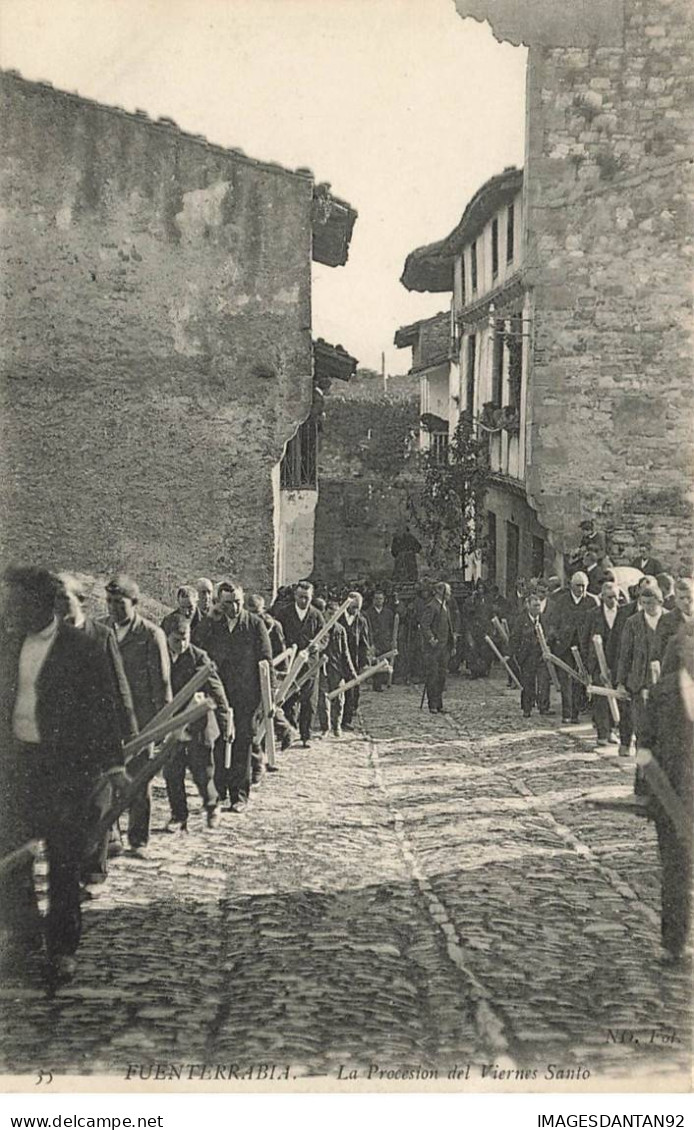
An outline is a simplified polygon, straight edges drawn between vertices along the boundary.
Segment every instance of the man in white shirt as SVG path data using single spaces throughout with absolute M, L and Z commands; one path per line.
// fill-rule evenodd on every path
M 107 772 L 120 788 L 124 780 L 116 704 L 111 676 L 104 651 L 82 631 L 58 621 L 53 611 L 59 584 L 56 576 L 43 568 L 13 569 L 6 574 L 9 595 L 2 625 L 0 687 L 0 798 L 4 807 L 0 824 L 0 856 L 5 856 L 32 839 L 44 839 L 49 869 L 49 911 L 44 923 L 40 918 L 30 862 L 9 872 L 0 883 L 0 911 L 8 942 L 5 958 L 10 966 L 29 952 L 40 950 L 44 930 L 51 975 L 56 981 L 69 980 L 75 972 L 74 956 L 81 936 L 80 871 L 91 817 L 90 798 L 97 780 Z
M 615 582 L 603 582 L 600 605 L 588 613 L 585 624 L 584 647 L 587 667 L 593 683 L 601 686 L 604 682 L 593 638 L 597 635 L 601 637 L 610 683 L 616 687 L 622 633 L 630 614 L 626 606 L 619 606 L 619 590 Z M 597 746 L 603 747 L 612 743 L 612 719 L 608 699 L 595 695 L 592 700 L 592 715 L 597 734 Z M 620 745 L 620 755 L 628 756 L 632 733 L 631 703 L 622 700 L 618 704 L 620 717 L 619 725 Z

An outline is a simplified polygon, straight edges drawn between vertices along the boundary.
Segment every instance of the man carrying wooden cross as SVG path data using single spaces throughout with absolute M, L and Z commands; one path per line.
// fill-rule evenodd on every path
M 275 616 L 282 626 L 287 646 L 297 645 L 297 652 L 307 652 L 307 664 L 312 664 L 320 651 L 326 647 L 327 639 L 315 645 L 313 640 L 325 623 L 323 616 L 312 604 L 314 588 L 311 582 L 303 580 L 295 586 L 293 601 L 276 609 Z M 284 704 L 284 713 L 290 725 L 295 727 L 297 723 L 296 715 L 298 711 L 298 725 L 303 747 L 307 749 L 310 745 L 312 720 L 318 704 L 318 671 L 314 676 L 304 682 L 299 691 L 289 695 Z
M 75 973 L 75 956 L 81 936 L 80 873 L 92 813 L 91 798 L 95 784 L 103 773 L 109 773 L 117 790 L 126 786 L 113 677 L 104 648 L 86 633 L 58 619 L 54 611 L 59 579 L 46 569 L 25 567 L 11 570 L 5 575 L 9 597 L 0 628 L 0 784 L 0 856 L 4 857 L 32 839 L 45 840 L 49 872 L 47 918 L 41 921 L 34 885 L 31 857 L 0 880 L 0 913 L 4 962 L 13 972 L 31 952 L 40 953 L 44 934 L 51 975 L 56 982 L 70 980 Z
M 332 699 L 328 698 L 329 693 L 340 688 L 341 684 L 357 677 L 357 673 L 352 661 L 349 650 L 346 629 L 341 623 L 336 622 L 330 630 L 325 651 L 325 668 L 320 672 L 318 710 L 322 734 L 327 735 L 331 730 L 335 737 L 341 737 L 345 697 L 342 692 Z M 328 600 L 326 611 L 329 617 L 339 609 L 338 600 Z
M 587 658 L 587 666 L 592 682 L 599 685 L 606 682 L 595 640 L 596 635 L 601 638 L 607 672 L 611 685 L 616 688 L 622 632 L 630 614 L 626 606 L 618 606 L 619 589 L 614 582 L 607 581 L 602 584 L 600 606 L 589 612 L 584 623 L 584 645 L 582 649 Z M 612 720 L 609 699 L 594 694 L 592 701 L 593 720 L 597 733 L 597 747 L 605 747 L 611 743 Z M 619 717 L 620 755 L 628 756 L 632 730 L 631 703 L 623 700 L 618 703 Z

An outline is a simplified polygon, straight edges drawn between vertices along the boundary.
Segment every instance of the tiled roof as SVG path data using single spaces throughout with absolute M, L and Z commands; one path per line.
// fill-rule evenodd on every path
M 407 258 L 401 280 L 402 284 L 409 290 L 421 292 L 451 292 L 453 288 L 453 265 L 456 255 L 479 235 L 490 218 L 516 195 L 523 183 L 523 170 L 511 167 L 487 180 L 470 200 L 458 224 L 444 239 L 414 250 Z
M 431 317 L 400 328 L 395 334 L 394 343 L 399 348 L 411 347 L 414 351 L 414 363 L 410 371 L 412 373 L 421 371 L 450 360 L 451 332 L 451 317 L 449 311 L 443 311 Z

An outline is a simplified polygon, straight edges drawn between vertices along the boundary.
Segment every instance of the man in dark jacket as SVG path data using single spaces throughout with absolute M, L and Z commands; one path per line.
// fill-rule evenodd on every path
M 247 597 L 246 605 L 249 611 L 257 614 L 263 621 L 267 629 L 274 659 L 287 650 L 282 624 L 266 610 L 265 599 L 261 594 L 255 593 Z M 290 724 L 282 706 L 275 706 L 274 727 L 275 735 L 280 744 L 282 750 L 289 748 L 296 736 L 296 732 Z M 286 671 L 287 667 L 286 660 L 284 666 L 275 669 L 276 676 L 281 677 Z
M 171 627 L 176 621 L 180 613 L 190 620 L 191 630 L 195 630 L 202 617 L 198 607 L 198 591 L 194 586 L 182 585 L 177 590 L 176 597 L 177 607 L 162 619 L 160 626 L 167 638 Z
M 300 581 L 295 588 L 293 601 L 276 607 L 275 617 L 281 623 L 287 647 L 297 645 L 297 652 L 306 651 L 308 655 L 308 667 L 314 663 L 319 651 L 326 647 L 326 640 L 318 647 L 312 642 L 325 623 L 322 613 L 312 605 L 314 587 L 309 581 Z M 304 749 L 310 746 L 311 726 L 318 703 L 318 671 L 304 683 L 299 691 L 292 694 L 284 702 L 284 713 L 291 727 L 296 727 L 298 710 L 298 727 Z
M 421 619 L 421 640 L 425 683 L 429 711 L 433 713 L 445 713 L 442 697 L 444 691 L 449 659 L 455 648 L 455 633 L 448 602 L 450 595 L 450 588 L 444 581 L 434 585 L 433 596 L 424 609 Z
M 659 559 L 652 556 L 650 552 L 650 548 L 646 542 L 639 545 L 639 554 L 631 561 L 631 566 L 638 569 L 643 573 L 649 576 L 656 577 L 658 573 L 663 572 L 663 567 Z
M 13 569 L 6 574 L 9 596 L 0 650 L 2 661 L 0 688 L 0 794 L 4 810 L 0 824 L 0 856 L 4 856 L 34 838 L 45 839 L 49 870 L 49 908 L 45 923 L 46 946 L 55 980 L 69 980 L 75 973 L 75 955 L 81 935 L 80 872 L 90 820 L 90 797 L 98 779 L 107 772 L 120 788 L 125 781 L 112 677 L 103 648 L 83 632 L 59 621 L 53 612 L 59 585 L 55 575 L 42 568 Z M 30 864 L 14 868 L 0 883 L 3 925 L 9 938 L 7 960 L 12 961 L 41 946 L 41 924 Z
M 109 614 L 106 623 L 113 629 L 132 696 L 138 726 L 141 731 L 166 703 L 171 700 L 170 667 L 166 638 L 162 630 L 137 612 L 136 607 L 139 600 L 139 586 L 127 574 L 118 574 L 106 584 L 106 595 Z M 134 855 L 142 856 L 146 854 L 150 833 L 151 809 L 151 782 L 133 802 L 129 812 L 128 840 Z M 151 745 L 138 753 L 128 762 L 128 772 L 134 777 L 153 754 Z
M 589 612 L 584 622 L 584 640 L 582 651 L 586 658 L 586 666 L 594 684 L 603 685 L 604 680 L 601 672 L 593 637 L 601 636 L 609 678 L 613 687 L 617 687 L 619 657 L 623 630 L 629 616 L 626 605 L 618 605 L 619 591 L 615 582 L 606 582 L 602 585 L 600 605 Z M 595 695 L 592 702 L 593 718 L 597 733 L 597 745 L 603 747 L 610 743 L 612 727 L 611 714 L 607 698 Z M 620 719 L 619 726 L 620 740 L 619 753 L 624 756 L 628 755 L 632 733 L 631 707 L 629 702 L 622 701 L 618 703 Z
M 327 734 L 331 730 L 336 737 L 341 736 L 345 697 L 342 692 L 332 699 L 327 698 L 328 693 L 337 690 L 343 681 L 347 682 L 356 677 L 357 673 L 352 662 L 349 650 L 346 630 L 341 623 L 337 621 L 330 630 L 324 654 L 325 663 L 320 673 L 318 709 L 322 733 Z M 336 600 L 327 602 L 327 616 L 332 616 L 340 606 Z
M 530 718 L 533 707 L 537 705 L 541 715 L 550 715 L 550 680 L 546 664 L 543 658 L 537 631 L 538 624 L 546 628 L 541 611 L 542 600 L 538 592 L 529 592 L 525 602 L 525 612 L 516 618 L 510 631 L 509 652 L 516 660 L 522 685 L 521 698 L 521 707 L 524 718 Z
M 571 578 L 569 589 L 560 593 L 548 604 L 547 625 L 547 641 L 554 654 L 566 664 L 576 667 L 571 649 L 574 645 L 582 650 L 585 642 L 585 620 L 589 613 L 598 606 L 597 598 L 587 592 L 588 579 L 585 573 L 578 571 Z M 562 708 L 562 722 L 567 723 L 578 723 L 582 697 L 582 689 L 576 680 L 558 668 Z
M 87 616 L 85 610 L 87 592 L 82 582 L 74 574 L 62 573 L 58 575 L 59 585 L 56 601 L 56 613 L 60 619 L 82 631 L 102 649 L 106 657 L 111 676 L 118 717 L 120 739 L 124 744 L 139 732 L 131 693 L 113 630 L 106 624 Z M 90 851 L 83 864 L 82 880 L 85 885 L 100 884 L 107 879 L 109 844 L 114 852 L 122 852 L 121 835 L 117 822 L 110 831 L 105 832 L 99 844 Z M 99 818 L 112 806 L 112 790 L 105 787 L 95 795 L 94 803 Z
M 662 595 L 656 585 L 646 585 L 641 588 L 639 600 L 641 609 L 628 617 L 622 632 L 617 672 L 617 681 L 620 689 L 628 691 L 631 697 L 633 713 L 633 721 L 637 744 L 641 744 L 641 726 L 645 716 L 646 703 L 653 681 L 651 664 L 655 662 L 659 664 L 663 656 L 663 645 L 667 638 L 664 622 L 674 613 L 664 613 L 662 609 Z
M 362 596 L 356 589 L 348 593 L 350 602 L 339 622 L 345 629 L 351 662 L 358 676 L 369 666 L 372 651 L 368 622 L 362 612 Z M 359 707 L 361 687 L 358 685 L 345 691 L 345 704 L 343 718 L 343 729 L 354 730 L 353 722 Z
M 264 659 L 270 663 L 271 681 L 273 681 L 272 652 L 268 631 L 260 617 L 244 609 L 244 588 L 232 581 L 223 581 L 218 585 L 217 604 L 220 618 L 210 617 L 202 621 L 193 638 L 195 645 L 203 649 L 215 663 L 233 713 L 235 734 L 231 751 L 231 767 L 227 772 L 223 761 L 216 760 L 215 784 L 220 800 L 229 795 L 231 811 L 241 813 L 247 806 L 252 780 L 252 748 L 255 714 L 262 702 L 258 664 Z M 217 758 L 218 743 L 214 753 Z
M 674 606 L 668 614 L 663 616 L 660 622 L 660 629 L 662 637 L 662 649 L 664 655 L 665 649 L 671 638 L 677 634 L 685 625 L 691 622 L 694 615 L 694 581 L 688 577 L 680 577 L 674 585 Z M 665 599 L 662 605 L 665 609 Z
M 385 594 L 383 590 L 377 588 L 374 592 L 371 606 L 363 613 L 368 623 L 371 643 L 375 658 L 389 651 L 396 645 L 393 640 L 395 617 L 394 610 L 385 604 Z M 381 692 L 388 684 L 388 673 L 381 673 L 373 677 L 373 687 L 375 692 Z
M 650 693 L 640 732 L 640 746 L 649 749 L 684 807 L 687 829 L 691 829 L 694 812 L 694 624 L 688 622 L 670 641 L 663 658 L 661 678 Z M 649 810 L 655 821 L 661 865 L 661 935 L 667 961 L 675 962 L 681 959 L 688 939 L 691 919 L 692 865 L 692 834 L 678 835 L 667 811 L 655 796 L 649 798 Z
M 219 825 L 218 795 L 214 783 L 214 748 L 220 737 L 224 744 L 233 739 L 233 719 L 222 683 L 212 663 L 212 670 L 201 691 L 214 700 L 216 710 L 198 723 L 186 729 L 176 751 L 163 770 L 171 812 L 171 819 L 167 827 L 170 832 L 187 831 L 188 809 L 185 787 L 186 768 L 190 771 L 206 812 L 208 826 L 213 829 Z M 191 620 L 181 612 L 177 619 L 170 622 L 167 639 L 171 660 L 171 683 L 174 696 L 189 682 L 200 668 L 211 663 L 207 653 L 191 644 Z

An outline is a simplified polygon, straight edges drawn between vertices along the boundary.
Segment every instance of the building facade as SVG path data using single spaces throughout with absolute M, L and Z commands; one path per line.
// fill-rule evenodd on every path
M 311 413 L 314 396 L 314 352 L 311 337 L 311 264 L 345 264 L 356 212 L 315 182 L 311 172 L 260 162 L 182 131 L 171 121 L 105 106 L 8 72 L 0 75 L 1 133 L 0 225 L 6 256 L 3 291 L 1 516 L 4 561 L 46 561 L 99 576 L 119 568 L 131 571 L 151 595 L 168 601 L 177 584 L 202 574 L 239 576 L 251 587 L 270 592 L 278 582 L 287 516 L 282 501 L 280 466 L 288 442 Z
M 691 574 L 694 545 L 692 472 L 694 452 L 691 403 L 694 354 L 691 277 L 694 236 L 692 201 L 694 10 L 688 0 L 586 0 L 581 5 L 557 4 L 550 0 L 455 0 L 461 18 L 487 19 L 498 39 L 527 46 L 526 156 L 523 175 L 511 169 L 488 182 L 470 203 L 457 229 L 447 238 L 411 254 L 402 281 L 413 290 L 451 292 L 460 342 L 461 403 L 491 431 L 490 450 L 494 482 L 488 495 L 490 564 L 496 559 L 496 578 L 508 583 L 515 570 L 534 573 L 543 553 L 546 568 L 557 569 L 578 544 L 580 521 L 591 517 L 606 534 L 609 555 L 618 563 L 628 562 L 644 542 L 671 572 Z
M 694 346 L 691 285 L 694 226 L 692 215 L 692 152 L 694 140 L 694 9 L 688 0 L 585 0 L 579 5 L 537 0 L 455 0 L 461 18 L 488 19 L 497 39 L 528 46 L 525 173 L 523 187 L 525 286 L 531 302 L 531 393 L 526 431 L 526 480 L 528 495 L 556 548 L 574 547 L 578 521 L 591 516 L 605 530 L 613 559 L 628 561 L 642 541 L 674 572 L 691 573 L 694 544 L 692 519 L 694 440 L 691 411 Z
M 457 227 L 442 241 L 416 250 L 408 258 L 402 280 L 407 289 L 451 293 L 451 312 L 437 316 L 442 327 L 447 323 L 449 362 L 433 369 L 436 408 L 449 435 L 454 429 L 462 412 L 475 421 L 478 434 L 488 437 L 490 480 L 485 503 L 486 550 L 478 560 L 468 563 L 469 576 L 480 576 L 509 593 L 519 576 L 539 575 L 555 563 L 546 535 L 527 496 L 526 481 L 528 441 L 531 302 L 524 280 L 523 172 L 513 167 L 487 181 L 469 202 Z M 414 327 L 405 327 L 396 334 L 396 344 L 410 344 L 414 339 Z M 422 363 L 422 343 L 413 355 L 413 371 Z M 418 323 L 420 338 L 429 327 L 429 320 Z M 426 422 L 425 395 L 421 400 L 422 419 Z M 431 380 L 427 370 L 422 382 Z

